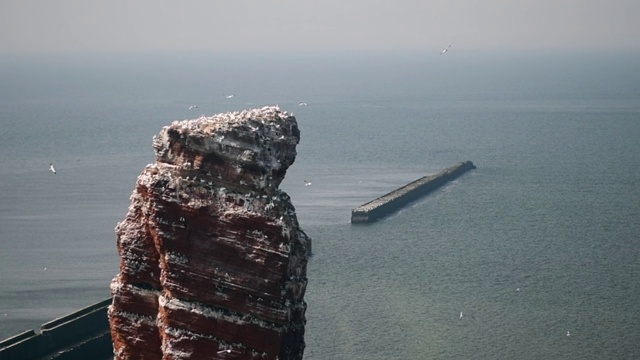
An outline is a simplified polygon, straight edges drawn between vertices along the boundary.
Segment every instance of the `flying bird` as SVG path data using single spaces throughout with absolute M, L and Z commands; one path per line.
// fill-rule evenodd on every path
M 218 351 L 217 352 L 218 355 L 227 354 L 233 354 L 237 356 L 237 355 L 241 353 L 237 350 L 233 349 L 226 349 Z
M 189 110 L 196 108 L 197 108 L 197 105 L 191 105 L 190 107 L 189 105 Z
M 312 183 L 311 181 L 304 180 L 304 182 L 305 186 L 309 186 L 313 184 Z
M 300 101 L 299 106 L 307 106 L 309 105 L 305 102 L 301 102 Z
M 449 49 L 452 45 L 450 45 L 452 44 L 448 45 L 445 49 L 441 51 L 440 55 L 445 54 Z
M 50 163 L 50 169 L 49 167 L 50 171 L 52 171 L 55 175 L 56 173 L 56 171 L 53 165 Z
M 236 96 L 235 94 L 230 94 L 232 95 L 223 95 L 228 99 L 232 98 Z

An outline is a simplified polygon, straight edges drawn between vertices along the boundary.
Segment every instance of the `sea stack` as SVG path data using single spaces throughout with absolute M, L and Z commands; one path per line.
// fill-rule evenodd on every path
M 289 196 L 278 188 L 289 166 L 294 162 L 300 134 L 295 117 L 273 106 L 255 109 L 175 122 L 163 128 L 153 141 L 156 157 L 155 163 L 146 166 L 137 179 L 126 218 L 116 226 L 117 246 L 120 257 L 120 271 L 111 284 L 113 302 L 109 310 L 109 318 L 116 359 L 302 359 L 304 348 L 306 266 L 312 242 L 301 229 Z

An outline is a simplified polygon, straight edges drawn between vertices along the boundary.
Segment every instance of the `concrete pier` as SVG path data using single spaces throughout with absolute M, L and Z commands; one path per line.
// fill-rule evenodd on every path
M 443 170 L 433 175 L 423 177 L 382 196 L 364 204 L 352 210 L 351 223 L 368 223 L 373 222 L 389 214 L 398 210 L 409 203 L 418 199 L 435 190 L 447 182 L 456 178 L 469 170 L 476 169 L 475 165 L 470 161 L 465 161 L 454 165 Z

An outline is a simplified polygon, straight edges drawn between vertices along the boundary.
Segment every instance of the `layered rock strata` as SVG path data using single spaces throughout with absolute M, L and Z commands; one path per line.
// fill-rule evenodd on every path
M 300 228 L 289 196 L 278 188 L 289 166 L 294 162 L 300 134 L 295 117 L 274 106 L 174 122 L 154 137 L 155 163 L 148 165 L 138 177 L 126 218 L 116 226 L 118 252 L 120 256 L 120 271 L 111 284 L 113 302 L 108 312 L 116 359 L 302 359 L 304 345 L 306 267 L 311 241 Z

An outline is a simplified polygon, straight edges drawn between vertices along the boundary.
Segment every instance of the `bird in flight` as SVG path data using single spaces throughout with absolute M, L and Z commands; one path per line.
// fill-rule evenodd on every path
M 55 175 L 56 173 L 56 171 L 53 165 L 52 164 L 51 162 L 50 165 L 50 169 L 49 167 L 50 171 L 52 171 Z
M 300 101 L 299 106 L 307 106 L 309 105 L 305 102 L 301 102 Z
M 217 350 L 217 354 L 221 355 L 222 354 L 233 354 L 238 355 L 239 353 L 239 351 L 234 349 L 226 349 L 218 351 Z
M 452 44 L 448 45 L 445 49 L 441 51 L 440 55 L 445 54 L 449 49 L 452 45 L 450 45 Z
M 311 181 L 304 180 L 304 184 L 305 186 L 309 186 L 313 184 L 312 183 Z
M 236 96 L 235 94 L 230 94 L 232 95 L 223 95 L 228 99 L 232 98 Z
M 190 107 L 189 105 L 189 110 L 196 108 L 197 108 L 197 105 L 191 105 Z

